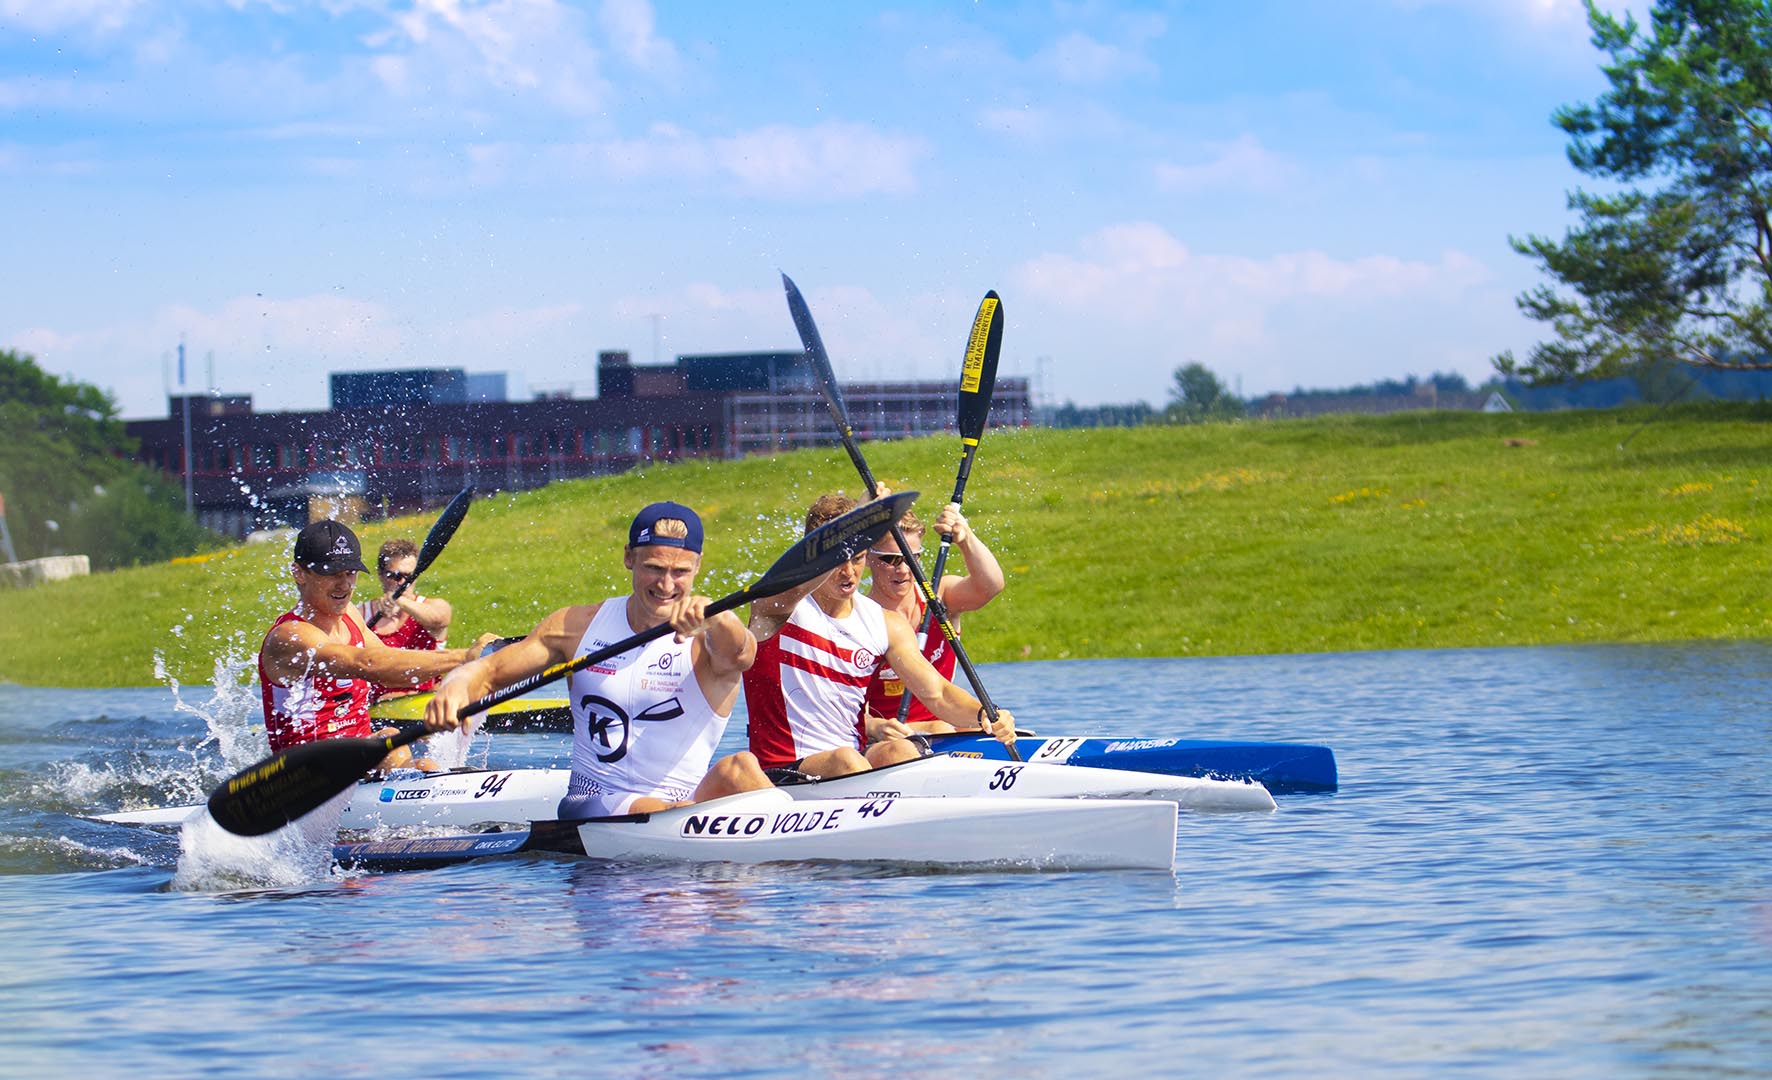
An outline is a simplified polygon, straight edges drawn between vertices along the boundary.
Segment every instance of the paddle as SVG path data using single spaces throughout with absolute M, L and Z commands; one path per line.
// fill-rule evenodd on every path
M 397 600 L 437 558 L 454 534 L 468 511 L 476 487 L 470 484 L 451 500 L 429 531 L 417 557 L 414 571 L 410 577 L 399 585 L 389 599 Z M 378 610 L 366 624 L 371 631 L 385 616 Z
M 208 798 L 208 812 L 225 830 L 240 835 L 263 835 L 318 808 L 363 776 L 394 749 L 424 737 L 424 729 L 376 738 L 335 738 L 297 745 L 246 768 L 215 789 Z M 751 585 L 708 606 L 707 615 L 715 615 L 760 598 L 777 594 L 825 574 L 880 539 L 916 498 L 916 492 L 904 492 L 858 507 L 803 537 Z M 559 664 L 468 704 L 460 713 L 464 719 L 583 668 L 596 664 L 672 632 L 670 624 L 661 624 L 613 644 Z
M 812 362 L 816 379 L 845 447 L 871 498 L 877 494 L 878 486 L 855 441 L 847 410 L 821 337 L 803 297 L 794 282 L 784 273 L 782 278 L 791 315 L 806 352 Z M 997 718 L 997 711 L 969 658 L 918 560 L 907 558 L 906 563 L 925 598 L 929 612 L 948 640 L 977 697 L 993 725 Z M 911 551 L 893 516 L 889 530 L 903 552 Z M 1021 760 L 1013 746 L 1006 744 L 1009 755 L 1015 761 Z
M 986 424 L 992 397 L 1001 344 L 1003 321 L 999 296 L 993 291 L 988 292 L 979 306 L 965 352 L 957 405 L 957 425 L 961 435 L 963 449 L 951 502 L 962 504 L 974 457 Z M 935 588 L 939 588 L 953 539 L 952 534 L 942 534 L 931 579 Z M 902 724 L 910 714 L 911 694 L 901 694 L 898 718 Z M 934 608 L 926 607 L 919 631 L 925 635 L 929 632 Z

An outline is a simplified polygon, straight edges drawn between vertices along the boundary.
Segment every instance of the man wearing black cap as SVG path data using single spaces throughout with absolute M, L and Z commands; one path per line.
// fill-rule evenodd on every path
M 262 643 L 258 661 L 266 726 L 272 751 L 324 738 L 372 735 L 368 709 L 374 684 L 410 686 L 443 675 L 474 657 L 496 635 L 487 634 L 468 649 L 421 651 L 389 648 L 367 629 L 351 600 L 357 574 L 366 571 L 357 536 L 341 522 L 321 519 L 303 528 L 295 540 L 291 570 L 298 592 L 298 603 L 274 623 Z
M 440 682 L 425 717 L 432 729 L 455 727 L 460 710 L 473 700 L 559 664 L 665 623 L 678 631 L 571 675 L 567 683 L 574 724 L 571 777 L 558 814 L 564 819 L 649 812 L 772 785 L 749 752 L 736 753 L 708 767 L 736 703 L 742 672 L 752 664 L 757 644 L 746 626 L 730 611 L 707 618 L 708 597 L 692 594 L 703 545 L 703 527 L 693 509 L 666 501 L 646 506 L 632 521 L 622 561 L 633 577 L 629 595 L 553 611 L 523 640 L 460 669 Z

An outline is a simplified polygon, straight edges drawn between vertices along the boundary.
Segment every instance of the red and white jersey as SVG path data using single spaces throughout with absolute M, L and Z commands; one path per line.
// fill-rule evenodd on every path
M 391 625 L 391 620 L 384 619 L 375 632 L 382 644 L 394 648 L 427 651 L 434 651 L 443 648 L 444 638 L 436 637 L 417 620 L 405 615 L 397 625 Z M 376 687 L 378 697 L 384 691 L 403 693 L 435 689 L 437 679 L 432 679 L 413 686 Z M 373 601 L 364 601 L 359 606 L 361 616 L 367 626 L 378 610 Z M 422 600 L 419 596 L 409 593 L 415 601 Z
M 308 673 L 292 686 L 279 685 L 267 675 L 262 654 L 258 659 L 265 722 L 271 749 L 277 751 L 296 745 L 333 737 L 368 737 L 374 732 L 369 718 L 372 684 L 362 679 L 340 678 Z M 362 646 L 365 640 L 356 623 L 346 618 L 345 623 L 353 646 Z M 294 612 L 286 612 L 273 624 L 273 628 L 301 617 Z
M 765 769 L 790 764 L 809 755 L 846 746 L 861 749 L 865 736 L 862 713 L 867 685 L 883 661 L 888 642 L 883 608 L 865 596 L 855 595 L 850 616 L 833 620 L 810 595 L 801 600 L 777 635 L 759 644 L 756 661 L 743 677 L 749 720 L 749 746 Z
M 867 687 L 867 709 L 875 715 L 896 718 L 905 689 L 899 675 L 887 663 L 882 665 Z M 927 633 L 919 632 L 917 636 L 920 650 L 940 674 L 951 682 L 956 668 L 956 657 L 945 635 L 932 623 Z M 907 724 L 939 719 L 913 696 L 906 719 Z M 922 612 L 928 607 L 919 599 L 919 612 L 915 624 L 921 626 Z
M 718 713 L 705 698 L 693 668 L 693 641 L 678 643 L 670 633 L 651 642 L 570 675 L 567 683 L 574 728 L 568 795 L 642 796 L 675 801 L 688 800 L 706 773 L 731 714 Z M 632 635 L 624 596 L 602 602 L 574 653 L 582 656 Z

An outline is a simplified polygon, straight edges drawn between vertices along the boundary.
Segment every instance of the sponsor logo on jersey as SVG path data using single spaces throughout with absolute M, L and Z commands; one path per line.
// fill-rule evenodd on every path
M 665 722 L 684 715 L 685 710 L 676 696 L 649 706 L 631 717 L 620 705 L 609 699 L 596 695 L 586 695 L 578 702 L 587 719 L 587 737 L 598 760 L 607 763 L 619 762 L 627 754 L 634 724 L 645 722 Z

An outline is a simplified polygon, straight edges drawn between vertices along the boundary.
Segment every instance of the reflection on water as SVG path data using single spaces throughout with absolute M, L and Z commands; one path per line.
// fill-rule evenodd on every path
M 216 690 L 0 691 L 0 919 L 13 953 L 0 971 L 11 1070 L 189 1076 L 196 1062 L 237 1076 L 317 1062 L 344 1077 L 411 1073 L 412 1039 L 339 1039 L 371 1017 L 432 1015 L 416 1032 L 426 1071 L 444 1075 L 890 1073 L 1063 1075 L 1328 1072 L 1417 1076 L 1457 1068 L 1483 1075 L 1756 1074 L 1772 1054 L 1772 895 L 1763 866 L 1772 836 L 1772 728 L 1766 716 L 1772 645 L 1747 643 L 988 666 L 991 690 L 1028 725 L 1053 733 L 1257 738 L 1330 744 L 1342 770 L 1338 794 L 1282 796 L 1277 814 L 1181 815 L 1176 874 L 909 874 L 855 866 L 687 867 L 517 856 L 418 874 L 340 874 L 296 852 L 236 876 L 195 866 L 201 838 L 97 824 L 73 815 L 197 796 L 238 765 L 220 731 L 255 735 L 256 711 Z M 560 736 L 503 735 L 484 751 L 496 766 L 550 764 L 565 746 Z

